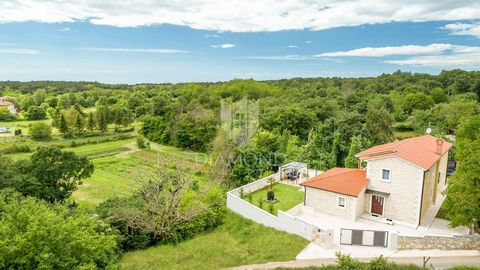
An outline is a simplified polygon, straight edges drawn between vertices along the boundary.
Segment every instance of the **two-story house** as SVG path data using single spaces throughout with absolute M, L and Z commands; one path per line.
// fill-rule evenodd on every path
M 446 177 L 448 153 L 453 144 L 430 135 L 425 135 L 373 147 L 361 152 L 356 156 L 359 160 L 359 168 L 354 169 L 346 168 L 334 168 L 327 171 L 306 181 L 302 184 L 305 188 L 305 197 L 304 204 L 320 212 L 353 220 L 365 215 L 374 217 L 380 220 L 391 222 L 413 227 L 418 227 L 430 209 L 440 202 L 440 192 L 446 187 Z M 366 168 L 361 168 L 361 164 L 366 164 Z

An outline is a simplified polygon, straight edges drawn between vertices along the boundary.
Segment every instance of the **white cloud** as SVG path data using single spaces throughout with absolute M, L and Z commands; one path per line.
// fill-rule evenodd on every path
M 290 55 L 281 55 L 259 56 L 249 56 L 237 57 L 240 59 L 244 59 L 263 60 L 284 61 L 327 61 L 339 64 L 344 63 L 345 63 L 343 60 L 339 59 L 324 57 L 321 58 L 313 56 L 305 55 L 299 55 L 294 54 Z
M 307 44 L 311 44 L 313 42 L 308 40 L 304 42 Z
M 265 60 L 278 60 L 295 61 L 314 60 L 321 60 L 320 58 L 310 57 L 312 56 L 294 55 L 274 55 L 270 56 L 250 56 L 238 57 L 241 59 L 246 59 Z
M 362 48 L 346 51 L 332 52 L 317 54 L 317 57 L 357 57 L 381 57 L 393 55 L 406 55 L 429 54 L 437 54 L 445 52 L 446 50 L 450 50 L 455 46 L 450 44 L 432 44 L 427 46 L 413 45 L 396 46 L 380 47 L 368 47 Z
M 288 45 L 287 48 L 298 48 L 298 46 L 296 45 Z
M 72 30 L 68 27 L 66 27 L 64 28 L 58 29 L 59 32 L 67 32 Z
M 480 22 L 470 24 L 464 23 L 458 23 L 448 24 L 440 28 L 440 29 L 448 31 L 450 35 L 468 35 L 475 36 L 480 38 Z
M 205 33 L 204 38 L 218 38 L 221 36 L 218 34 L 206 34 Z
M 88 47 L 86 48 L 77 48 L 77 50 L 89 51 L 104 52 L 117 52 L 138 53 L 151 53 L 170 54 L 185 53 L 189 53 L 189 51 L 184 50 L 172 49 L 150 48 L 102 48 L 92 47 Z
M 356 49 L 347 51 L 323 53 L 314 56 L 317 57 L 379 57 L 404 57 L 399 59 L 391 59 L 383 60 L 384 63 L 400 65 L 421 66 L 425 67 L 446 68 L 480 68 L 480 47 L 474 46 L 468 46 L 449 44 L 431 44 L 426 46 L 416 45 L 393 46 L 385 47 L 369 47 Z
M 228 44 L 211 45 L 210 47 L 214 48 L 218 48 L 223 49 L 232 48 L 236 46 L 235 44 L 230 44 L 226 43 Z
M 14 48 L 0 48 L 0 53 L 7 54 L 21 54 L 32 55 L 39 54 L 39 51 L 34 49 L 15 48 Z
M 448 20 L 470 20 L 480 18 L 480 1 L 476 0 L 452 1 L 422 0 L 326 0 L 322 1 L 300 0 L 287 0 L 283 1 L 269 0 L 259 0 L 254 2 L 241 0 L 222 1 L 218 0 L 187 0 L 183 1 L 171 0 L 148 1 L 144 0 L 119 1 L 101 0 L 66 1 L 54 0 L 49 1 L 37 0 L 1 0 L 0 5 L 0 22 L 15 22 L 34 21 L 51 23 L 62 22 L 87 21 L 94 24 L 121 27 L 134 27 L 157 24 L 171 24 L 206 30 L 241 32 L 273 31 L 307 29 L 319 30 L 336 27 L 393 22 L 414 22 Z
M 420 66 L 426 67 L 445 68 L 453 68 L 476 69 L 480 68 L 480 47 L 473 47 L 464 52 L 460 49 L 449 54 L 440 55 L 440 56 L 425 55 L 396 60 L 389 60 L 385 61 L 385 63 L 401 65 Z
M 0 46 L 12 46 L 17 45 L 15 43 L 7 42 L 0 42 Z

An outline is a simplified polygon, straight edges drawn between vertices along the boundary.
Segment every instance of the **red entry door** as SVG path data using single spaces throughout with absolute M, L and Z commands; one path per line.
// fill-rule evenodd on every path
M 384 197 L 373 195 L 372 196 L 371 209 L 371 213 L 377 214 L 379 215 L 383 215 Z

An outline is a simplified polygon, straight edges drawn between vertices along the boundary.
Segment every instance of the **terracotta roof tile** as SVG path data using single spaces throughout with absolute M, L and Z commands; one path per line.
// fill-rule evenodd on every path
M 13 104 L 13 103 L 6 101 L 0 100 L 0 106 L 9 106 Z
M 309 179 L 302 183 L 303 187 L 304 186 L 315 188 L 333 192 L 350 196 L 358 197 L 360 193 L 367 184 L 366 173 L 364 169 L 360 169 L 342 168 L 335 167 L 321 174 Z
M 381 145 L 375 146 L 359 153 L 357 156 L 364 160 L 386 156 L 396 156 L 412 163 L 422 168 L 427 170 L 451 148 L 452 144 L 431 135 L 423 135 L 425 136 L 416 137 Z M 442 144 L 439 153 L 436 152 L 437 148 L 437 140 L 440 140 Z

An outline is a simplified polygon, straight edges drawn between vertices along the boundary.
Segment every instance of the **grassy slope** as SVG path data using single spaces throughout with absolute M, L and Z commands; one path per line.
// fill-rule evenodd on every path
M 274 203 L 273 214 L 277 214 L 278 210 L 286 211 L 303 202 L 304 198 L 304 194 L 299 187 L 292 186 L 284 184 L 274 183 L 273 188 L 275 193 L 275 197 L 278 201 Z M 267 193 L 269 186 L 265 187 L 250 194 L 252 198 L 251 203 L 259 207 L 259 200 L 263 200 L 266 199 Z M 269 212 L 269 203 L 263 202 L 263 209 Z M 245 200 L 249 201 L 249 194 L 243 197 Z
M 121 267 L 127 269 L 215 269 L 228 266 L 283 260 L 292 260 L 309 242 L 300 237 L 277 231 L 260 225 L 229 212 L 223 225 L 211 232 L 206 233 L 177 245 L 167 245 L 155 247 L 144 250 L 126 253 L 121 260 Z M 116 141 L 63 148 L 88 157 L 95 165 L 95 173 L 83 183 L 72 196 L 86 206 L 93 206 L 113 196 L 123 196 L 132 192 L 141 182 L 141 174 L 146 172 L 162 158 L 173 164 L 180 164 L 197 169 L 194 178 L 207 187 L 213 182 L 207 177 L 209 166 L 208 156 L 198 153 L 184 151 L 171 147 L 153 144 L 151 150 L 137 150 L 133 139 Z M 36 146 L 51 144 L 64 139 L 58 137 L 51 141 L 43 142 L 33 142 Z M 17 159 L 27 158 L 29 153 L 7 155 L 12 158 Z
M 124 253 L 120 263 L 120 269 L 216 269 L 247 264 L 275 261 L 293 260 L 298 253 L 307 245 L 308 241 L 298 236 L 277 231 L 243 218 L 229 211 L 223 225 L 213 231 L 204 234 L 176 245 L 163 245 L 143 250 Z

